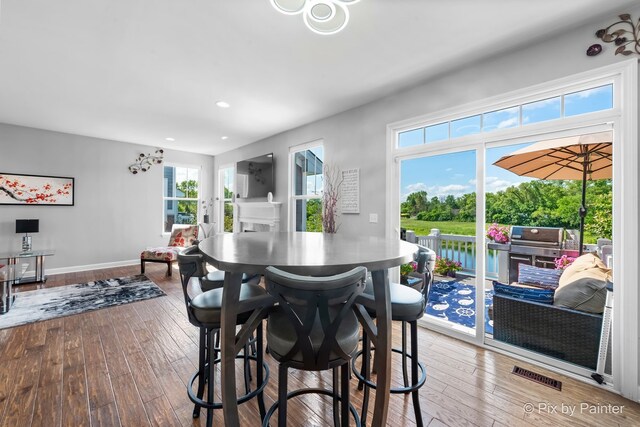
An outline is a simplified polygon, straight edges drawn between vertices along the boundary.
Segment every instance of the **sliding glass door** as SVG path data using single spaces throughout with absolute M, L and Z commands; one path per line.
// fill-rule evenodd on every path
M 401 227 L 409 232 L 407 239 L 431 249 L 435 256 L 434 280 L 428 292 L 426 319 L 434 324 L 469 335 L 476 335 L 476 311 L 482 311 L 484 304 L 476 301 L 477 272 L 476 257 L 477 248 L 476 237 L 476 150 L 470 150 L 443 154 L 403 159 L 400 166 L 401 200 L 400 208 Z

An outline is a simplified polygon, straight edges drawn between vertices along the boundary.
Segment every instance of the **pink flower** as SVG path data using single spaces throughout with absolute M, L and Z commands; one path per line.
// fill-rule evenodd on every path
M 497 243 L 508 243 L 510 239 L 509 236 L 509 230 L 507 227 L 498 225 L 497 223 L 493 223 L 488 229 L 487 232 L 486 237 L 493 241 Z
M 557 258 L 553 261 L 555 262 L 556 270 L 563 270 L 565 269 L 574 262 L 576 258 L 565 255 L 563 255 L 559 258 Z

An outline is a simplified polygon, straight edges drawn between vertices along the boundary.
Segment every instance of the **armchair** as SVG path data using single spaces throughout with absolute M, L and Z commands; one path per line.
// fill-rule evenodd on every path
M 172 232 L 167 246 L 151 248 L 148 248 L 141 252 L 140 256 L 141 264 L 141 274 L 145 273 L 145 262 L 167 263 L 167 274 L 170 278 L 172 274 L 172 265 L 178 258 L 178 254 L 185 248 L 197 244 L 198 230 L 198 226 L 194 225 L 186 226 L 173 224 Z

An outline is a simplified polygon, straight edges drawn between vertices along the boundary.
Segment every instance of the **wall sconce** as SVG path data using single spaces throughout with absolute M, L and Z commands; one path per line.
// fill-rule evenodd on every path
M 599 29 L 594 35 L 606 43 L 612 43 L 616 46 L 615 55 L 620 54 L 626 56 L 633 54 L 633 53 L 640 54 L 640 20 L 635 25 L 630 14 L 621 14 L 618 21 L 605 28 Z M 598 54 L 603 50 L 601 44 L 593 44 L 587 49 L 586 56 L 594 56 Z
M 142 152 L 135 161 L 135 163 L 129 166 L 129 170 L 132 174 L 136 174 L 140 171 L 145 172 L 149 170 L 153 164 L 162 164 L 164 152 L 161 148 L 157 149 L 153 155 L 149 154 L 145 155 Z

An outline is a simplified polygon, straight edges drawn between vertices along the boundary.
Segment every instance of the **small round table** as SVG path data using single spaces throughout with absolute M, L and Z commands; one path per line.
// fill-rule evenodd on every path
M 417 246 L 400 240 L 368 236 L 348 236 L 337 234 L 298 232 L 249 232 L 229 234 L 217 234 L 203 240 L 199 245 L 200 250 L 207 261 L 215 267 L 225 272 L 225 278 L 222 303 L 221 356 L 222 398 L 225 426 L 240 426 L 236 398 L 235 361 L 237 304 L 242 277 L 242 273 L 261 274 L 267 266 L 273 266 L 296 274 L 316 276 L 326 276 L 344 272 L 358 266 L 365 266 L 372 274 L 377 316 L 376 358 L 377 390 L 372 425 L 381 427 L 386 425 L 389 400 L 391 365 L 391 309 L 389 295 L 389 283 L 387 269 L 411 261 Z

